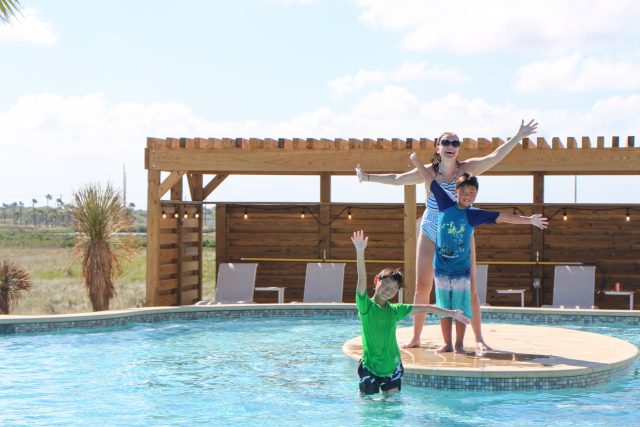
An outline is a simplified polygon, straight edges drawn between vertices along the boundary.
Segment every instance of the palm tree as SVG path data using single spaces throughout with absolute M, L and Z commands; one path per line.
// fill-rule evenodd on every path
M 32 207 L 33 221 L 34 227 L 37 227 L 37 220 L 35 208 L 35 204 L 38 202 L 34 197 L 32 200 Z
M 0 0 L 0 22 L 8 22 L 11 17 L 15 15 L 18 11 L 20 7 L 19 0 Z
M 49 201 L 52 200 L 53 196 L 51 194 L 47 194 L 45 195 L 46 201 L 46 207 L 45 222 L 45 226 L 48 226 L 49 224 L 49 213 L 50 215 L 49 208 Z
M 14 263 L 4 260 L 0 264 L 0 314 L 9 314 L 11 309 L 17 305 L 21 296 L 21 292 L 29 291 L 32 287 L 32 283 L 26 271 L 22 268 Z
M 82 271 L 90 300 L 94 311 L 108 310 L 110 300 L 115 294 L 114 279 L 122 272 L 121 263 L 129 258 L 135 247 L 135 243 L 131 235 L 124 236 L 116 234 L 129 229 L 129 217 L 124 207 L 120 193 L 109 183 L 104 190 L 100 184 L 89 184 L 74 193 L 74 200 L 71 209 L 78 235 L 74 249 L 77 256 L 82 259 Z

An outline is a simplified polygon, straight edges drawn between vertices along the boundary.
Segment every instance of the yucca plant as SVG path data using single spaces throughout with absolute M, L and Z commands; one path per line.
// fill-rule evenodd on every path
M 71 210 L 75 222 L 75 226 L 78 233 L 74 249 L 76 256 L 82 260 L 82 272 L 90 301 L 94 311 L 108 310 L 110 301 L 116 294 L 114 283 L 115 278 L 122 273 L 122 262 L 129 260 L 135 246 L 134 240 L 130 234 L 118 234 L 128 231 L 130 224 L 129 215 L 123 204 L 122 198 L 119 192 L 108 183 L 104 189 L 100 184 L 91 184 L 85 186 L 73 194 L 74 200 Z
M 4 260 L 0 264 L 0 314 L 9 314 L 12 309 L 18 304 L 23 292 L 29 291 L 33 285 L 28 274 L 23 268 L 12 262 Z

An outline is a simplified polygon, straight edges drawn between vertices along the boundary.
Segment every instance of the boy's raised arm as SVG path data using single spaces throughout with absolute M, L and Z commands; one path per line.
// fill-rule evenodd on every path
M 431 168 L 427 168 L 420 160 L 417 154 L 415 152 L 410 155 L 410 159 L 415 165 L 417 170 L 424 179 L 426 188 L 430 188 L 431 183 L 435 178 L 435 171 Z
M 358 272 L 357 290 L 358 294 L 362 296 L 366 294 L 367 280 L 365 262 L 364 254 L 368 241 L 368 237 L 365 237 L 363 230 L 359 230 L 354 232 L 351 238 L 356 250 L 357 258 L 357 274 Z

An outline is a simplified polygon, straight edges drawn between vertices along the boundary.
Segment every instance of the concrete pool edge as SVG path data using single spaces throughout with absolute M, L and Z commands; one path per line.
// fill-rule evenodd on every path
M 124 326 L 130 323 L 145 323 L 169 320 L 188 320 L 213 317 L 230 318 L 246 317 L 309 316 L 332 314 L 357 317 L 354 303 L 332 303 L 328 304 L 306 303 L 288 303 L 286 304 L 235 304 L 208 306 L 148 307 L 75 314 L 28 316 L 24 315 L 0 315 L 0 334 L 8 334 L 55 331 L 77 328 L 102 328 L 116 326 Z M 558 322 L 574 322 L 578 324 L 604 324 L 640 325 L 640 311 L 616 310 L 593 310 L 538 308 L 483 307 L 483 316 L 484 320 L 507 321 L 525 321 L 534 323 L 551 324 Z

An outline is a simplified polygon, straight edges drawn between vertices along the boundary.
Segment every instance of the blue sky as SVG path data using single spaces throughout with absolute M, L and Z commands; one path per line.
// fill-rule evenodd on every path
M 622 136 L 640 134 L 640 110 L 640 3 L 630 0 L 592 1 L 409 1 L 267 0 L 170 2 L 149 0 L 102 2 L 24 0 L 20 18 L 0 27 L 0 53 L 4 82 L 0 96 L 0 139 L 4 180 L 0 180 L 0 203 L 38 199 L 43 206 L 45 193 L 70 201 L 72 190 L 91 182 L 122 184 L 122 166 L 126 163 L 128 200 L 143 208 L 146 204 L 146 174 L 142 158 L 147 137 L 307 137 L 322 138 L 433 137 L 445 130 L 453 130 L 463 137 L 507 137 L 515 133 L 521 118 L 539 120 L 539 136 Z M 275 178 L 231 177 L 208 199 L 226 201 L 315 201 L 319 198 L 317 177 L 285 177 Z M 354 177 L 334 178 L 334 201 L 402 201 L 402 189 L 386 186 L 357 184 Z M 530 180 L 483 177 L 479 202 L 530 202 Z M 602 201 L 640 203 L 640 184 L 609 196 L 612 181 L 591 177 L 579 177 L 577 202 Z M 573 177 L 549 177 L 545 201 L 563 203 L 575 201 Z

